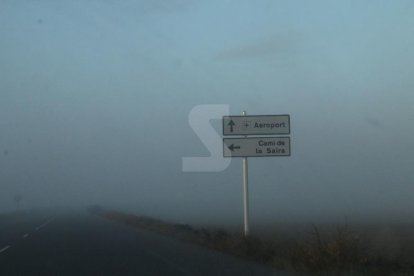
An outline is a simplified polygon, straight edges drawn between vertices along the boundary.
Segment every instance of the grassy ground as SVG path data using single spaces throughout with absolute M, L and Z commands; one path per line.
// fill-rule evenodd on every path
M 330 227 L 312 225 L 308 227 L 308 231 L 302 235 L 295 236 L 293 235 L 273 237 L 263 238 L 253 237 L 245 238 L 239 234 L 219 229 L 214 229 L 202 227 L 195 227 L 184 224 L 175 224 L 152 218 L 103 209 L 95 206 L 89 208 L 89 211 L 114 221 L 170 236 L 178 239 L 237 256 L 260 262 L 285 271 L 303 272 L 307 274 L 324 275 L 414 275 L 414 245 L 407 229 L 400 229 L 400 233 L 406 233 L 406 237 L 402 236 L 407 242 L 401 244 L 396 242 L 395 237 L 386 232 L 379 235 L 369 235 L 371 227 L 359 228 L 358 232 L 347 225 L 342 225 Z

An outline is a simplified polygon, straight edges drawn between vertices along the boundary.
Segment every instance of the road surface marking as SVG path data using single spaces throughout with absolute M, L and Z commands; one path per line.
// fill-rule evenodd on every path
M 50 219 L 46 221 L 46 222 L 35 228 L 35 231 L 37 231 L 42 228 L 46 226 L 57 217 L 55 216 Z
M 23 235 L 23 238 L 26 238 L 30 235 L 27 233 Z
M 0 253 L 2 253 L 11 247 L 12 246 L 7 245 L 9 246 L 5 246 L 4 248 L 0 249 Z
M 167 264 L 168 265 L 183 273 L 183 274 L 187 276 L 191 276 L 192 274 L 185 269 L 179 265 L 171 261 L 156 253 L 152 252 L 147 252 L 151 255 L 161 260 Z

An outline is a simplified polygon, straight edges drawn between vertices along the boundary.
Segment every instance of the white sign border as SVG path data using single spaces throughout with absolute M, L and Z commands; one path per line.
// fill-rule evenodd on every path
M 257 137 L 227 137 L 223 138 L 223 157 L 226 158 L 243 158 L 247 157 L 251 158 L 258 157 L 291 157 L 292 153 L 291 142 L 291 137 L 289 136 L 261 136 Z M 289 143 L 289 154 L 287 155 L 259 155 L 261 156 L 255 155 L 235 156 L 226 156 L 225 153 L 225 147 L 226 145 L 224 141 L 226 139 L 259 139 L 261 138 L 265 139 L 268 138 L 287 138 Z
M 279 114 L 275 115 L 233 115 L 223 116 L 222 119 L 222 135 L 225 136 L 242 136 L 259 135 L 257 136 L 264 135 L 291 135 L 291 126 L 290 122 L 291 122 L 290 118 L 290 114 Z M 281 116 L 287 116 L 288 122 L 288 132 L 286 133 L 281 133 L 277 132 L 273 133 L 264 133 L 244 134 L 231 134 L 225 133 L 225 123 L 224 125 L 225 118 L 229 118 L 231 121 L 231 117 L 243 117 L 247 119 L 249 118 L 256 117 L 278 117 Z

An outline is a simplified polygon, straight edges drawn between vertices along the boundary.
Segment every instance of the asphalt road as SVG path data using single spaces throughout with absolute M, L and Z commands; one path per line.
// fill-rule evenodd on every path
M 82 212 L 38 213 L 34 212 L 13 220 L 0 221 L 0 275 L 169 275 L 286 275 L 268 267 L 187 243 L 175 240 L 161 235 L 133 228 L 92 215 Z

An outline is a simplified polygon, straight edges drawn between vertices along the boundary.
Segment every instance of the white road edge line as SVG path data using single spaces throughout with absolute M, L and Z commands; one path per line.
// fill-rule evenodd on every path
M 30 235 L 27 233 L 23 235 L 23 238 L 26 238 Z
M 46 226 L 57 217 L 55 216 L 50 219 L 46 221 L 46 222 L 35 228 L 35 231 L 37 231 L 42 228 Z
M 4 248 L 0 249 L 0 253 L 3 253 L 4 252 L 12 246 L 7 245 L 9 246 L 5 246 Z

